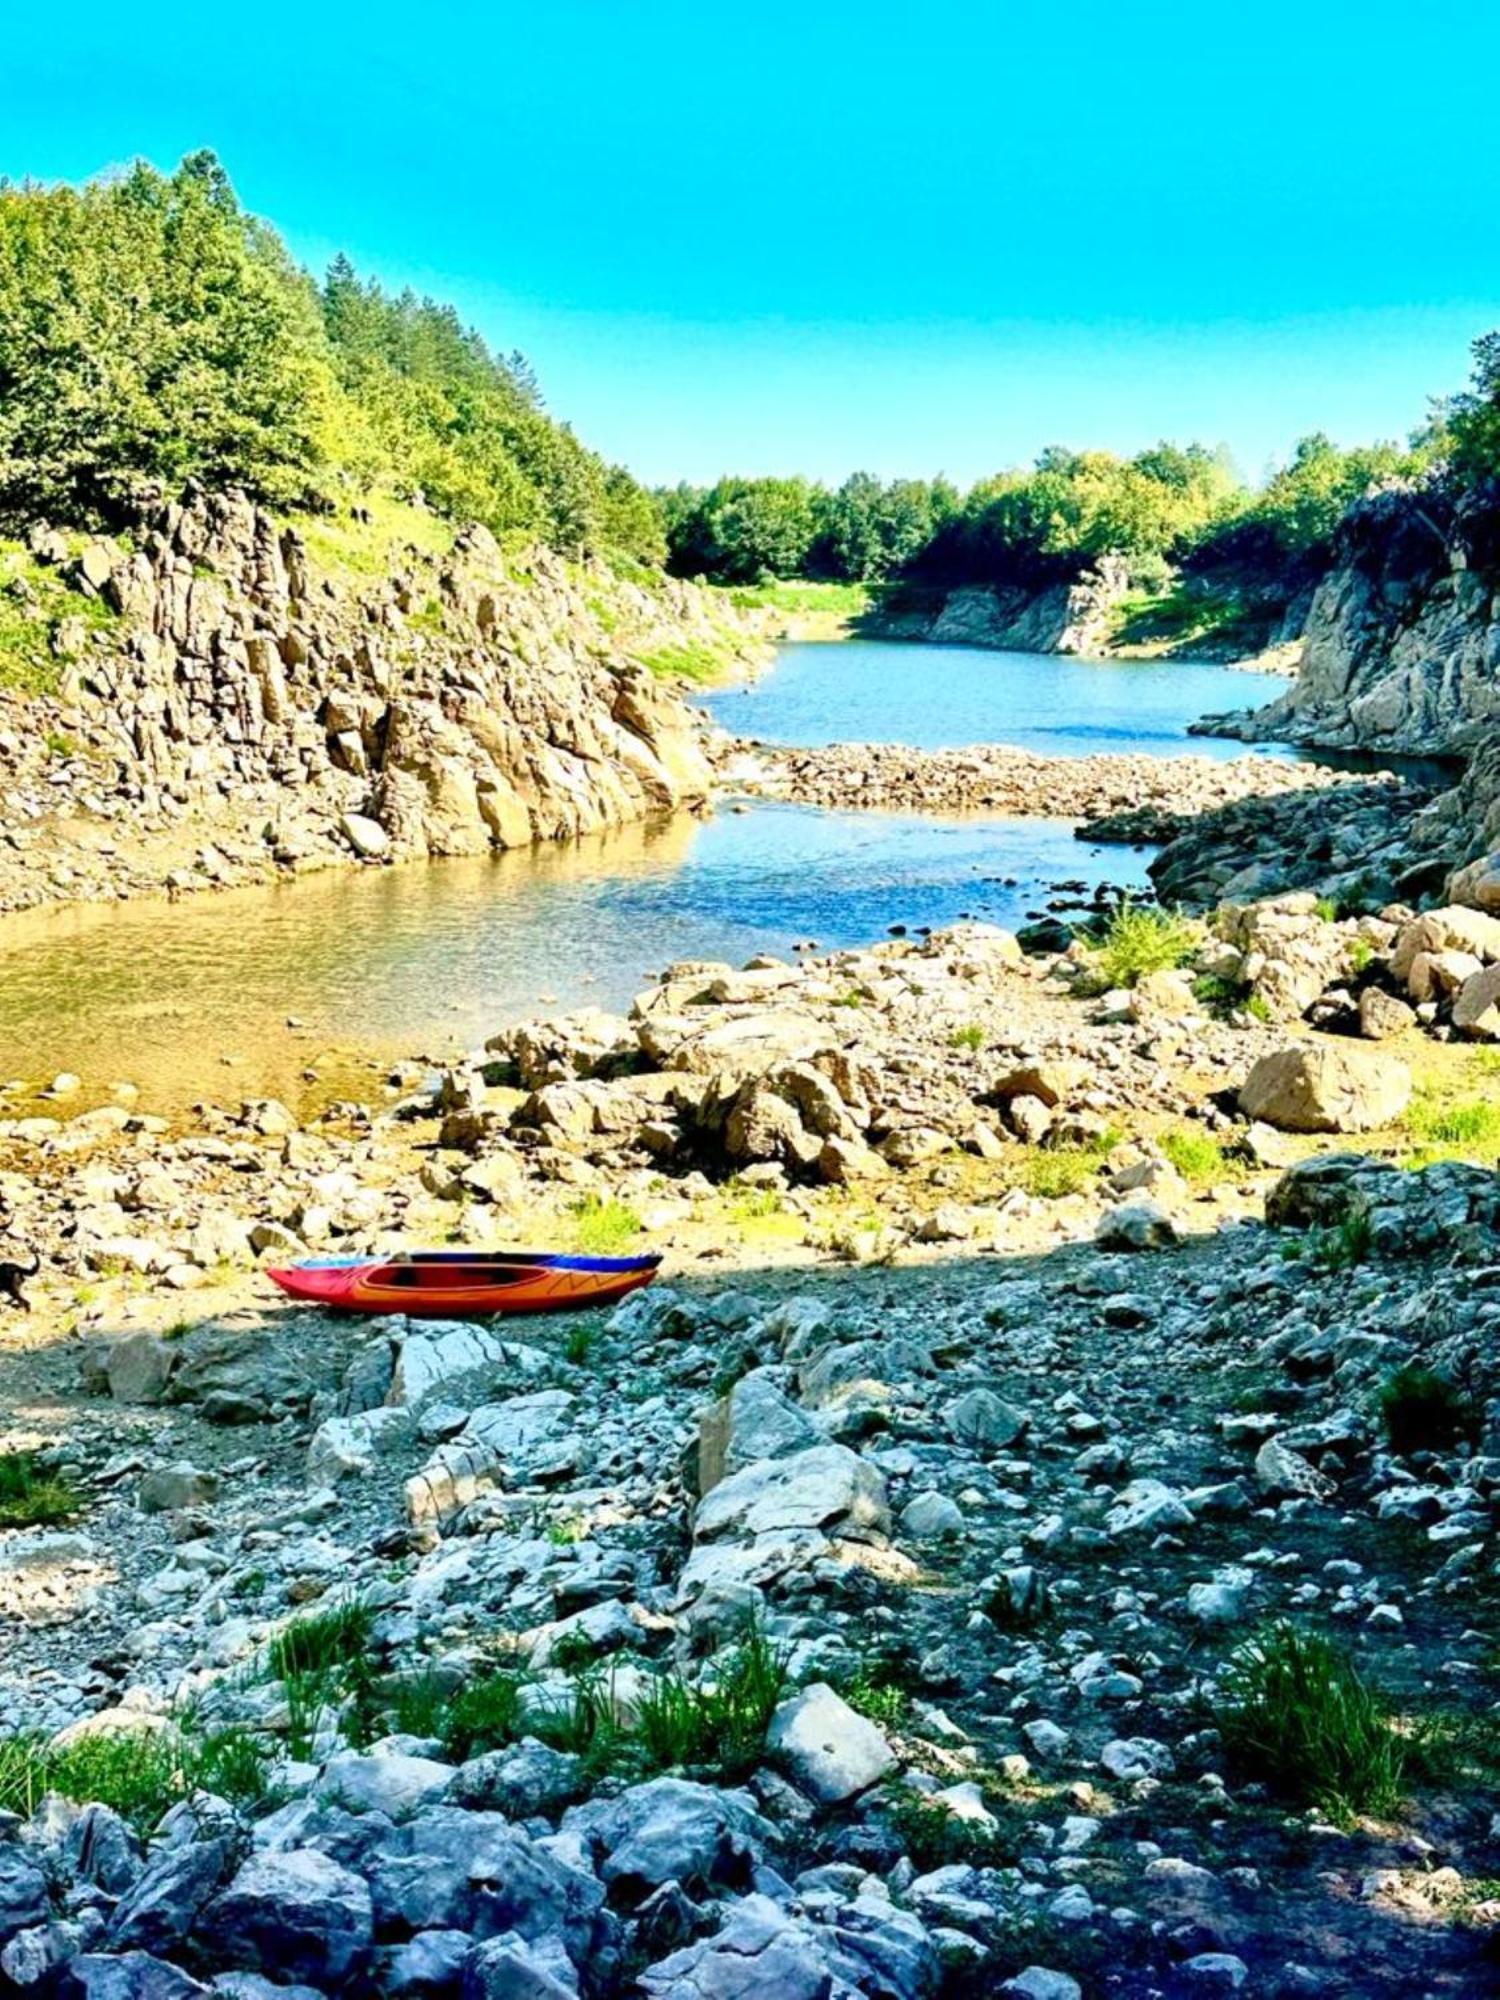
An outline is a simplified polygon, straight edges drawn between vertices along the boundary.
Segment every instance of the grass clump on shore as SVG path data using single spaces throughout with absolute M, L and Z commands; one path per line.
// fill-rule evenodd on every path
M 556 1749 L 583 1757 L 596 1772 L 646 1776 L 663 1770 L 684 1769 L 731 1781 L 742 1777 L 762 1761 L 770 1720 L 786 1686 L 786 1657 L 758 1628 L 729 1652 L 706 1680 L 695 1684 L 673 1670 L 656 1674 L 629 1706 L 617 1701 L 609 1668 L 596 1661 L 580 1661 L 571 1668 L 565 1683 L 545 1683 L 526 1670 L 496 1667 L 467 1684 L 452 1697 L 432 1727 L 450 1758 L 460 1762 L 532 1735 Z
M 1094 1182 L 1101 1164 L 1119 1142 L 1119 1133 L 1111 1127 L 1084 1141 L 1044 1146 L 1027 1155 L 1022 1170 L 1022 1182 L 1025 1192 L 1039 1199 L 1055 1200 L 1085 1192 Z
M 645 1226 L 636 1211 L 620 1201 L 589 1194 L 573 1205 L 574 1233 L 580 1254 L 595 1256 L 609 1256 L 623 1252 L 640 1237 Z
M 1159 1141 L 1162 1154 L 1184 1180 L 1193 1185 L 1209 1184 L 1222 1178 L 1229 1169 L 1224 1147 L 1209 1134 L 1189 1127 L 1183 1127 L 1164 1134 Z
M 1177 969 L 1190 959 L 1200 940 L 1196 925 L 1179 913 L 1136 904 L 1125 899 L 1111 913 L 1091 957 L 1093 980 L 1099 991 L 1134 987 L 1143 978 L 1155 972 Z
M 57 1525 L 76 1518 L 81 1509 L 81 1500 L 65 1477 L 41 1467 L 35 1452 L 20 1450 L 0 1452 L 0 1528 Z
M 281 1684 L 287 1705 L 287 1735 L 293 1755 L 306 1758 L 326 1716 L 346 1708 L 345 1731 L 355 1741 L 372 1736 L 375 1722 L 374 1671 L 371 1656 L 373 1611 L 359 1602 L 343 1602 L 295 1617 L 272 1638 L 266 1656 L 267 1671 Z
M 1407 1365 L 1388 1377 L 1377 1395 L 1377 1406 L 1391 1449 L 1403 1457 L 1419 1451 L 1440 1452 L 1452 1448 L 1477 1434 L 1477 1412 L 1473 1403 L 1456 1384 L 1434 1371 L 1420 1365 Z
M 1315 1807 L 1344 1822 L 1361 1812 L 1388 1813 L 1400 1803 L 1408 1747 L 1378 1695 L 1368 1687 L 1347 1655 L 1326 1639 L 1283 1622 L 1239 1648 L 1222 1676 L 1214 1718 L 1231 1765 L 1291 1804 Z
M 1408 1110 L 1403 1122 L 1407 1132 L 1416 1143 L 1416 1150 L 1406 1163 L 1413 1166 L 1428 1165 L 1447 1159 L 1461 1159 L 1485 1165 L 1500 1151 L 1500 1101 L 1489 1095 L 1442 1102 L 1424 1096 Z

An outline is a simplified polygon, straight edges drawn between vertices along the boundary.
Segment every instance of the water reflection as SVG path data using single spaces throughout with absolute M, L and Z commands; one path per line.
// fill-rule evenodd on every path
M 649 971 L 677 958 L 787 953 L 799 939 L 834 946 L 868 941 L 893 924 L 939 925 L 965 914 L 1014 925 L 1066 877 L 1142 882 L 1145 857 L 1114 849 L 1088 850 L 1058 821 L 934 821 L 763 805 L 701 821 L 688 816 L 490 858 L 323 874 L 272 887 L 189 900 L 76 909 L 11 920 L 0 933 L 0 1079 L 24 1079 L 32 1089 L 61 1068 L 79 1073 L 93 1102 L 117 1079 L 139 1085 L 143 1106 L 171 1110 L 204 1095 L 220 1099 L 267 1092 L 300 1102 L 375 1052 L 445 1054 L 545 1005 L 626 1005 Z

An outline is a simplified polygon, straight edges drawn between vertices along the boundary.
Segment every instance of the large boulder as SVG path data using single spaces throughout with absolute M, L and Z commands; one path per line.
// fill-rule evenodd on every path
M 694 1521 L 695 1540 L 774 1535 L 787 1530 L 814 1529 L 857 1537 L 884 1536 L 890 1519 L 884 1479 L 876 1469 L 843 1445 L 821 1444 L 783 1458 L 757 1461 L 717 1483 L 699 1504 Z
M 205 1911 L 197 1933 L 200 1946 L 219 1962 L 331 1987 L 359 1975 L 368 1963 L 373 1941 L 372 1893 L 362 1878 L 318 1850 L 304 1847 L 253 1855 Z
M 1492 964 L 1467 978 L 1454 1000 L 1452 1018 L 1454 1027 L 1463 1034 L 1478 1039 L 1500 1040 L 1500 964 Z
M 855 1711 L 826 1683 L 813 1683 L 782 1703 L 774 1714 L 766 1742 L 802 1790 L 822 1805 L 840 1805 L 868 1790 L 894 1771 L 898 1760 L 877 1724 Z
M 821 1433 L 810 1417 L 783 1392 L 770 1369 L 755 1369 L 735 1383 L 725 1395 L 700 1413 L 696 1479 L 699 1493 L 707 1494 L 720 1480 L 756 1462 L 783 1458 L 823 1442 Z
M 1241 1089 L 1238 1102 L 1246 1116 L 1282 1130 L 1307 1133 L 1364 1131 L 1391 1123 L 1404 1112 L 1411 1095 L 1411 1075 L 1405 1063 L 1327 1044 L 1304 1044 L 1273 1051 L 1256 1062 Z
M 661 1778 L 631 1787 L 615 1798 L 598 1798 L 567 1812 L 562 1830 L 583 1840 L 614 1900 L 636 1902 L 668 1881 L 711 1889 L 745 1889 L 764 1847 L 775 1840 L 774 1828 L 759 1813 L 749 1792 L 724 1790 L 676 1778 Z

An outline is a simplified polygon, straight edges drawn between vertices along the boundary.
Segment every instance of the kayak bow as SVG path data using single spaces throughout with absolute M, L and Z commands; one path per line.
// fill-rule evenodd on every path
M 383 1258 L 341 1257 L 314 1259 L 267 1270 L 267 1275 L 291 1297 L 343 1311 L 450 1317 L 530 1313 L 580 1308 L 612 1302 L 653 1280 L 661 1261 L 660 1255 L 604 1258 L 515 1251 L 489 1252 L 464 1250 L 397 1253 Z

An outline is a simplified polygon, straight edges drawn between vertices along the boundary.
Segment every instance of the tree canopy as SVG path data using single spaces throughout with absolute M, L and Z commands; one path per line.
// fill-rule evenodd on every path
M 519 355 L 501 359 L 447 307 L 407 292 L 393 298 L 339 257 L 321 287 L 295 265 L 274 231 L 244 212 L 215 157 L 198 152 L 165 177 L 144 164 L 79 187 L 0 183 L 0 513 L 84 521 L 106 518 L 139 481 L 234 483 L 277 505 L 315 504 L 384 481 L 453 515 L 537 536 L 564 550 L 612 547 L 639 558 L 660 561 L 665 547 L 656 508 L 625 470 L 608 466 L 544 411 L 534 376 Z

